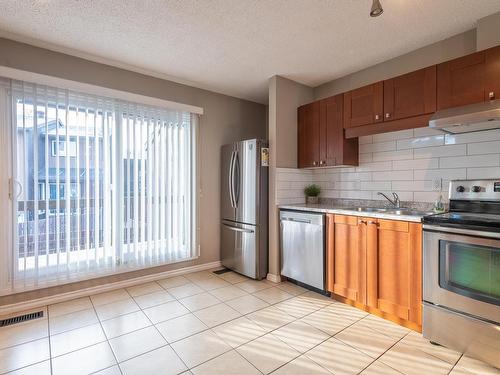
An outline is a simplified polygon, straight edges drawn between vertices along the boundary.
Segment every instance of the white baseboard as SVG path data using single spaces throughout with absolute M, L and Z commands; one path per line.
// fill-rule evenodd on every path
M 280 276 L 268 273 L 266 278 L 270 281 L 276 283 L 280 283 L 282 281 Z
M 105 284 L 81 289 L 73 291 L 22 302 L 1 306 L 2 315 L 8 315 L 17 312 L 36 308 L 77 298 L 84 297 L 99 293 L 136 285 L 169 277 L 206 270 L 214 268 L 221 267 L 221 261 L 206 263 L 202 264 L 159 273 L 152 274 Z

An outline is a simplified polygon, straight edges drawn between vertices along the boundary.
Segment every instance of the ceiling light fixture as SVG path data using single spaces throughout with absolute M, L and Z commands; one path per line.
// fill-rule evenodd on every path
M 383 9 L 381 4 L 379 0 L 373 0 L 372 6 L 371 8 L 370 15 L 371 17 L 375 17 L 379 16 L 383 13 Z

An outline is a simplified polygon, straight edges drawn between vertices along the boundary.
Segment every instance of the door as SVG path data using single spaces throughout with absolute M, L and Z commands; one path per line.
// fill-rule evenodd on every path
M 383 121 L 383 82 L 378 82 L 373 84 L 369 85 L 344 93 L 344 128 L 348 128 L 371 124 L 381 122 Z
M 439 232 L 440 228 L 435 226 L 434 231 L 424 231 L 424 272 L 426 276 L 424 280 L 424 296 L 425 301 L 481 318 L 500 323 L 500 239 L 492 238 L 487 238 L 487 233 L 483 233 L 484 238 L 469 235 Z
M 355 216 L 335 215 L 334 224 L 334 240 L 333 279 L 333 292 L 336 294 L 351 300 L 366 304 L 366 249 L 365 245 L 366 227 L 364 220 Z
M 485 51 L 485 62 L 486 66 L 485 79 L 486 84 L 485 91 L 485 100 L 500 99 L 500 46 L 495 47 Z
M 422 280 L 421 273 L 421 251 L 422 247 L 421 238 L 422 233 L 421 224 L 390 220 L 372 220 L 367 221 L 367 305 L 406 320 L 421 324 L 421 286 Z
M 298 140 L 298 164 L 299 168 L 306 168 L 319 166 L 319 159 L 320 161 L 319 150 L 320 128 L 319 121 L 320 117 L 319 102 L 315 102 L 298 107 L 298 134 L 297 132 Z
M 320 162 L 320 166 L 351 165 L 358 166 L 358 138 L 345 139 L 343 124 L 343 94 L 340 94 L 320 101 L 320 138 L 319 142 Z
M 255 226 L 247 225 L 223 220 L 221 223 L 221 261 L 223 266 L 252 278 L 257 278 L 257 235 Z
M 257 225 L 259 196 L 260 162 L 260 145 L 258 141 L 254 139 L 236 143 L 236 147 L 233 168 L 234 191 L 235 213 L 235 219 L 237 222 L 254 225 Z
M 437 65 L 437 108 L 438 110 L 481 102 L 485 101 L 485 51 L 482 51 L 456 59 Z
M 235 206 L 233 196 L 233 163 L 236 149 L 235 144 L 223 145 L 221 151 L 221 219 L 231 220 L 235 220 Z
M 435 112 L 436 108 L 436 66 L 432 66 L 427 68 L 416 71 L 391 79 L 384 81 L 384 121 L 396 120 Z

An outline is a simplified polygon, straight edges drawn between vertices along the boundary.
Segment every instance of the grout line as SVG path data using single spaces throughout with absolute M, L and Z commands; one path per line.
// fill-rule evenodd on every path
M 190 314 L 194 315 L 197 319 L 197 316 L 193 313 L 195 312 L 210 308 L 217 305 L 209 306 L 205 308 L 199 310 L 193 311 L 189 311 L 188 313 L 157 323 L 153 323 L 149 317 L 145 314 L 143 309 L 139 306 L 139 310 L 138 311 L 120 315 L 101 321 L 99 318 L 99 323 L 105 335 L 107 343 L 110 347 L 109 340 L 106 335 L 102 326 L 102 322 L 113 319 L 133 313 L 141 311 L 155 328 L 162 338 L 166 341 L 166 345 L 161 346 L 133 357 L 127 359 L 126 361 L 137 357 L 158 349 L 164 346 L 170 346 L 175 353 L 188 369 L 189 368 L 184 362 L 173 348 L 172 344 L 185 339 L 204 332 L 209 331 L 214 334 L 231 349 L 219 355 L 209 359 L 191 368 L 198 367 L 204 363 L 212 360 L 233 350 L 234 350 L 242 357 L 254 367 L 254 365 L 239 353 L 237 349 L 240 347 L 258 339 L 268 334 L 270 334 L 288 346 L 300 354 L 291 360 L 279 367 L 279 368 L 294 360 L 302 355 L 304 355 L 323 343 L 355 324 L 372 315 L 368 314 L 363 317 L 356 320 L 341 330 L 332 335 L 320 329 L 318 329 L 322 332 L 326 333 L 329 337 L 317 344 L 315 346 L 303 353 L 291 347 L 278 336 L 276 336 L 272 333 L 280 329 L 285 326 L 294 322 L 301 321 L 308 316 L 313 314 L 319 311 L 326 309 L 330 306 L 336 301 L 330 299 L 328 304 L 302 316 L 298 318 L 294 316 L 290 315 L 293 319 L 292 321 L 278 327 L 274 329 L 269 331 L 256 322 L 247 317 L 251 314 L 257 313 L 259 311 L 266 309 L 270 307 L 276 307 L 276 305 L 290 300 L 299 297 L 303 294 L 307 293 L 307 290 L 302 293 L 295 295 L 282 290 L 286 293 L 290 294 L 290 297 L 282 301 L 279 301 L 258 309 L 245 314 L 242 314 L 237 311 L 240 316 L 229 320 L 219 324 L 212 327 L 208 327 L 202 331 L 198 332 L 175 341 L 171 343 L 163 336 L 156 326 L 158 324 L 184 316 Z M 253 323 L 262 328 L 267 332 L 247 342 L 242 344 L 235 347 L 230 345 L 218 335 L 213 329 L 217 327 L 238 319 L 244 317 L 248 319 Z M 388 351 L 412 332 L 411 330 L 403 336 L 367 366 L 361 371 L 363 371 L 372 364 L 377 361 Z M 232 300 L 250 295 L 259 298 L 253 294 L 264 290 L 271 289 L 267 288 L 250 293 L 242 289 L 246 294 L 246 295 L 233 298 L 226 301 L 220 301 L 219 304 L 223 304 L 230 308 L 233 308 L 225 303 Z M 224 285 L 220 288 L 216 288 L 211 290 L 205 290 L 202 292 L 186 297 L 182 298 L 186 298 L 201 294 L 201 293 L 205 292 L 214 297 L 218 299 L 216 296 L 212 295 L 211 291 L 219 289 L 224 288 Z M 116 362 L 117 363 L 112 366 L 107 367 L 119 366 L 118 367 L 121 373 L 121 369 L 118 361 L 111 347 L 111 349 Z M 344 344 L 351 347 L 362 354 L 367 355 L 366 353 L 362 352 L 358 349 L 336 338 Z M 147 326 L 115 337 L 118 337 L 134 332 L 141 329 L 147 328 L 152 326 Z M 95 306 L 91 298 L 87 297 L 89 298 L 95 313 L 96 313 Z M 52 370 L 52 354 L 50 350 L 50 358 L 51 372 Z M 173 296 L 177 302 L 184 306 L 180 300 L 174 296 Z M 123 288 L 130 297 L 135 301 L 135 300 L 125 288 Z M 48 326 L 49 331 L 49 351 L 50 349 L 50 326 Z M 49 320 L 48 305 L 47 308 L 47 325 Z M 227 287 L 232 286 L 236 286 L 239 282 L 234 284 L 228 283 L 232 285 L 225 286 Z M 459 360 L 457 361 L 450 371 L 450 373 L 457 364 Z M 284 311 L 278 308 L 283 314 L 289 315 Z M 187 278 L 190 282 L 198 286 L 198 285 L 191 280 Z M 163 286 L 159 284 L 161 288 L 167 291 Z M 225 281 L 224 279 L 217 275 L 216 276 Z M 76 329 L 83 328 L 86 326 L 75 328 Z M 86 348 L 97 344 L 93 344 L 91 345 L 84 348 Z M 61 333 L 72 331 L 70 330 L 62 332 Z M 373 330 L 379 333 L 384 334 L 376 330 Z M 81 348 L 74 351 L 85 349 Z M 305 322 L 303 323 L 310 325 L 309 323 Z M 392 368 L 392 367 L 382 362 L 384 364 Z M 277 286 L 273 284 L 273 288 Z M 336 315 L 336 313 L 332 311 L 333 314 Z M 67 315 L 68 314 L 63 314 L 60 316 Z M 71 352 L 63 354 L 63 355 L 71 353 Z M 307 357 L 315 363 L 315 361 Z M 150 292 L 145 294 L 151 294 Z M 35 339 L 30 341 L 36 341 Z M 319 364 L 322 368 L 325 368 Z M 263 301 L 267 303 L 267 301 Z M 86 309 L 82 309 L 81 311 Z M 28 365 L 30 366 L 34 364 Z M 395 370 L 399 372 L 399 370 Z
M 465 355 L 461 353 L 461 354 L 458 359 L 452 367 L 448 373 L 448 375 L 451 374 L 451 373 L 455 368 L 460 360 L 460 359 Z M 468 370 L 465 371 L 468 372 Z
M 90 297 L 89 295 L 89 297 L 90 301 L 98 318 L 100 326 L 105 338 L 106 338 L 106 342 L 115 360 L 116 366 L 119 363 L 115 354 L 112 347 L 111 346 L 104 329 L 102 325 L 102 323 L 97 314 L 94 303 Z M 118 365 L 118 368 L 121 374 L 123 375 L 123 374 L 120 367 Z M 126 293 L 130 296 L 130 295 L 126 289 L 124 289 Z
M 50 323 L 49 310 L 48 305 L 46 309 L 47 313 L 47 328 L 48 332 L 49 352 L 49 360 L 50 374 L 53 374 L 52 357 L 51 339 L 50 330 Z

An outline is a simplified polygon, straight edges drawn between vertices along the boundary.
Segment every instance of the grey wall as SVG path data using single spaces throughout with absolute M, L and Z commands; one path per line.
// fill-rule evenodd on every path
M 321 99 L 375 82 L 393 77 L 458 57 L 472 53 L 476 51 L 476 28 L 463 33 L 419 49 L 346 76 L 326 83 L 319 86 L 314 89 L 315 99 Z
M 160 271 L 220 260 L 219 240 L 220 164 L 220 146 L 237 140 L 252 138 L 266 138 L 267 107 L 263 105 L 160 79 L 64 54 L 0 38 L 0 65 L 100 86 L 197 106 L 204 108 L 204 114 L 201 118 L 199 142 L 200 182 L 200 233 L 201 257 L 195 261 L 161 267 Z
M 478 21 L 477 30 L 477 49 L 481 50 L 500 45 L 500 12 L 483 18 Z
M 297 107 L 314 100 L 314 93 L 312 88 L 279 76 L 274 76 L 269 81 L 269 128 L 268 132 L 269 136 L 270 151 L 269 196 L 269 273 L 277 277 L 280 273 L 279 242 L 279 232 L 278 211 L 276 203 L 277 190 L 276 175 L 276 168 L 283 167 L 297 168 Z

